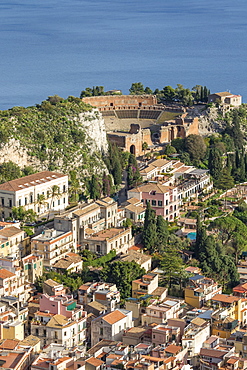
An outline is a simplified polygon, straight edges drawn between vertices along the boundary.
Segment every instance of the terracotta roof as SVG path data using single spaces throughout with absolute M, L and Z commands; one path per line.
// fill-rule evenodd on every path
M 99 209 L 100 211 L 100 206 L 95 203 L 91 204 L 88 204 L 82 208 L 73 212 L 73 215 L 75 215 L 79 217 L 93 211 L 94 210 Z
M 198 326 L 202 326 L 206 324 L 207 322 L 205 320 L 198 317 L 194 318 L 191 322 L 193 324 Z
M 46 183 L 53 180 L 57 178 L 60 178 L 66 176 L 66 175 L 59 173 L 48 171 L 44 171 L 30 175 L 17 179 L 0 184 L 0 192 L 1 190 L 10 191 L 16 191 L 24 189 L 44 183 Z
M 201 348 L 200 353 L 201 356 L 205 356 L 215 358 L 223 358 L 223 356 L 225 356 L 228 352 L 215 349 L 213 349 Z
M 247 292 L 247 283 L 242 283 L 244 284 L 240 284 L 233 288 L 233 291 L 242 292 Z
M 94 302 L 91 302 L 87 304 L 87 308 L 90 307 L 91 307 L 99 311 L 107 310 L 107 307 L 100 303 L 96 301 L 92 301 Z
M 0 346 L 1 351 L 2 350 L 14 350 L 17 346 L 19 344 L 19 340 L 4 339 Z
M 226 91 L 227 92 L 222 92 L 211 94 L 213 95 L 217 95 L 221 97 L 233 96 L 234 95 L 230 93 Z
M 165 348 L 165 352 L 172 353 L 172 354 L 176 354 L 181 351 L 182 347 L 181 346 L 173 345 L 169 345 L 169 346 Z
M 39 337 L 33 335 L 29 335 L 20 342 L 19 345 L 28 346 L 33 346 L 40 342 L 40 338 L 37 338 Z
M 15 234 L 24 233 L 23 230 L 20 229 L 14 226 L 10 226 L 12 227 L 5 228 L 1 230 L 0 231 L 0 237 L 2 236 L 7 238 L 17 235 Z
M 102 317 L 103 320 L 112 325 L 126 317 L 126 315 L 121 312 L 122 311 L 116 310 Z
M 166 186 L 162 185 L 153 183 L 148 183 L 148 184 L 137 187 L 133 189 L 129 190 L 129 192 L 148 192 L 148 193 L 152 191 L 156 191 L 157 194 L 164 194 L 168 192 L 170 192 L 168 191 L 174 187 Z
M 232 303 L 237 301 L 241 298 L 234 296 L 232 296 L 224 294 L 217 294 L 211 298 L 213 299 L 211 300 L 225 303 Z
M 56 287 L 63 284 L 58 283 L 55 281 L 51 279 L 49 279 L 47 280 L 43 283 L 51 287 Z
M 14 277 L 15 275 L 15 274 L 5 269 L 0 269 L 0 279 L 4 279 Z
M 66 326 L 68 324 L 68 320 L 65 316 L 57 314 L 53 316 L 47 324 L 46 326 L 49 327 L 54 327 L 54 328 Z
M 96 367 L 100 366 L 104 364 L 104 362 L 97 358 L 92 357 L 88 359 L 85 361 L 85 362 L 91 365 Z

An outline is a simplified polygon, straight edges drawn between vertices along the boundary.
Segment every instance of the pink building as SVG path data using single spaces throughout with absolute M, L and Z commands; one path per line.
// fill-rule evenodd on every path
M 39 311 L 36 312 L 34 318 L 31 323 L 31 334 L 40 337 L 42 346 L 54 343 L 62 344 L 67 348 L 71 348 L 75 346 L 84 344 L 86 337 L 86 323 L 87 315 L 82 305 L 78 305 L 72 296 L 65 295 L 57 296 L 50 296 L 46 294 L 41 294 L 40 300 Z
M 177 188 L 172 186 L 167 186 L 154 183 L 150 183 L 132 189 L 128 191 L 128 198 L 136 198 L 141 201 L 145 206 L 149 202 L 154 210 L 156 211 L 156 215 L 160 215 L 164 217 L 168 221 L 173 221 L 177 217 L 179 217 L 179 203 L 177 193 Z

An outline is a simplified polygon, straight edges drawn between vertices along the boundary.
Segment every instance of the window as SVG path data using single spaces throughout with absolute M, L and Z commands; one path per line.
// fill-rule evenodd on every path
M 37 329 L 35 329 L 35 333 L 37 337 L 39 334 L 39 330 Z
M 163 202 L 162 201 L 158 201 L 158 206 L 162 206 L 163 204 Z
M 19 206 L 21 206 L 21 200 L 20 198 L 18 202 Z
M 96 248 L 96 250 L 99 254 L 100 252 L 100 245 L 97 245 Z
M 64 335 L 65 337 L 67 334 L 65 330 Z
M 11 209 L 12 205 L 12 201 L 13 200 L 9 199 L 9 206 Z
M 60 205 L 60 199 L 58 199 L 58 205 Z
M 28 203 L 28 201 L 26 197 L 25 198 L 25 205 L 29 204 Z
M 4 205 L 4 198 L 1 199 L 2 205 L 3 207 Z
M 100 328 L 100 335 L 103 335 L 103 328 Z
M 156 200 L 152 200 L 152 205 L 155 206 L 156 206 Z
M 168 205 L 168 200 L 166 200 L 166 205 Z
M 63 185 L 63 192 L 66 192 L 66 185 Z
M 66 199 L 64 197 L 63 199 L 63 203 L 65 204 L 66 203 Z

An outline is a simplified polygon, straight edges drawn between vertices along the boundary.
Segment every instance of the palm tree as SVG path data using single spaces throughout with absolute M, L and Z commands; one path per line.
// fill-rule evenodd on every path
M 52 209 L 54 200 L 59 198 L 61 194 L 60 191 L 60 187 L 58 185 L 54 185 L 50 188 L 49 195 L 50 200 L 51 198 L 50 204 L 48 216 L 47 220 L 49 220 L 50 213 Z
M 81 189 L 80 183 L 78 177 L 77 179 L 76 172 L 74 171 L 70 171 L 70 176 L 69 189 L 70 197 L 72 202 L 75 201 L 75 203 L 78 199 L 78 194 Z
M 37 199 L 35 203 L 37 206 L 38 204 L 39 209 L 46 204 L 47 204 L 45 195 L 43 194 L 39 194 L 37 195 Z M 40 213 L 40 211 L 37 212 Z

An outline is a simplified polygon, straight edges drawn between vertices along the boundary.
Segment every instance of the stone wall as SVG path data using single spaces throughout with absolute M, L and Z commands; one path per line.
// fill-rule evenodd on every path
M 156 96 L 152 95 L 118 95 L 114 96 L 108 95 L 110 96 L 104 96 L 86 97 L 82 99 L 82 101 L 93 106 L 98 108 L 99 111 L 119 109 L 138 109 L 146 107 L 151 106 L 157 105 L 157 100 Z

